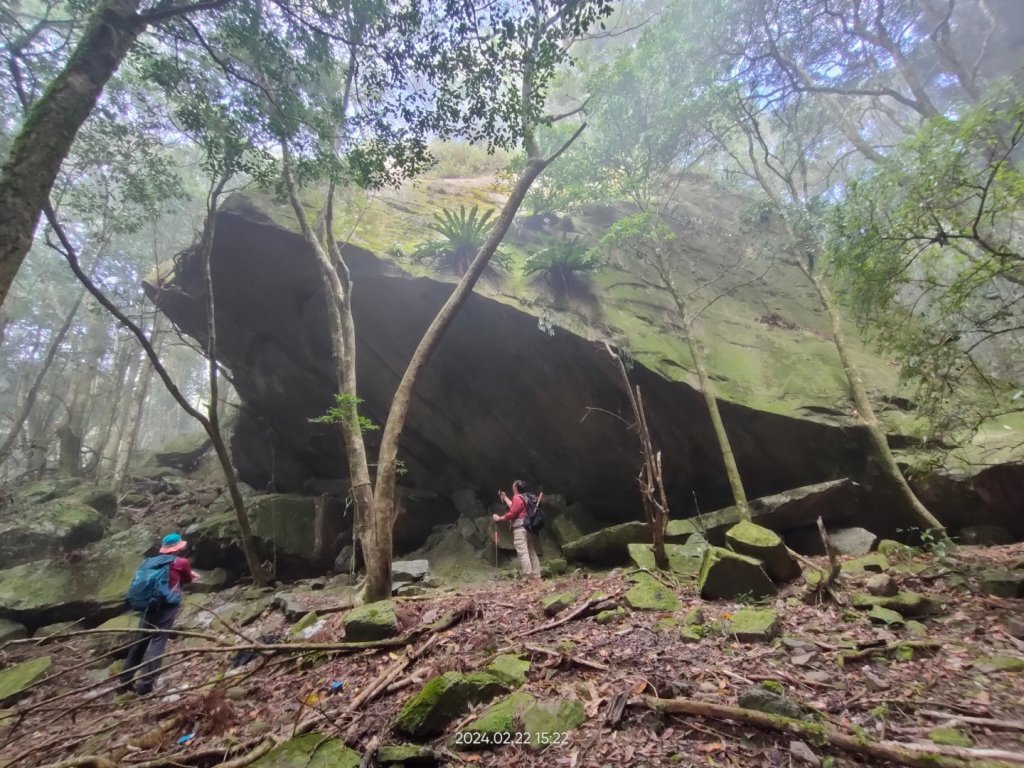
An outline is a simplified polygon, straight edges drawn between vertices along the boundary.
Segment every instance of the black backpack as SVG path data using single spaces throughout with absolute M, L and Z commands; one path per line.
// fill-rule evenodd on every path
M 543 529 L 545 523 L 543 509 L 541 505 L 541 497 L 531 493 L 521 494 L 526 507 L 526 513 L 523 523 L 523 527 L 528 533 L 537 534 Z

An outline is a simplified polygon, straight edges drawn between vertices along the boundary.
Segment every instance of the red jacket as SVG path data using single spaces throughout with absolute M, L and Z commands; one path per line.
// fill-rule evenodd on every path
M 520 494 L 515 494 L 508 512 L 500 518 L 503 521 L 514 521 L 526 516 L 526 505 L 524 500 Z
M 190 562 L 187 558 L 181 557 L 176 557 L 170 568 L 168 580 L 169 587 L 172 591 L 180 588 L 180 584 L 187 584 L 195 581 L 195 576 L 192 572 Z

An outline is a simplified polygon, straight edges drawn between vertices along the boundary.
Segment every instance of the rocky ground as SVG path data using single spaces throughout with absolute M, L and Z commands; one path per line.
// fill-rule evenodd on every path
M 503 580 L 456 591 L 431 589 L 370 611 L 350 612 L 351 590 L 341 579 L 318 579 L 266 591 L 243 587 L 189 596 L 157 692 L 149 697 L 115 696 L 108 680 L 125 623 L 83 633 L 71 626 L 48 638 L 14 641 L 0 651 L 0 691 L 5 709 L 0 730 L 0 764 L 13 767 L 46 765 L 231 766 L 314 768 L 322 766 L 463 764 L 540 766 L 963 765 L 1024 763 L 1024 600 L 997 596 L 989 571 L 1024 580 L 1024 544 L 995 547 L 962 547 L 952 552 L 897 549 L 846 562 L 831 597 L 807 604 L 805 582 L 799 578 L 767 601 L 703 601 L 689 579 L 637 570 L 572 574 L 536 583 Z M 655 712 L 669 699 L 701 715 Z M 920 757 L 921 750 L 947 758 Z

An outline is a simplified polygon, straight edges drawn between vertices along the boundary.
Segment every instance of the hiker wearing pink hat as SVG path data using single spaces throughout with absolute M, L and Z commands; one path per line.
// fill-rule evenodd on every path
M 134 577 L 127 596 L 128 607 L 141 612 L 140 630 L 130 649 L 118 687 L 118 692 L 127 692 L 132 689 L 132 682 L 136 672 L 141 668 L 142 673 L 134 689 L 137 694 L 145 695 L 151 692 L 156 681 L 167 640 L 179 610 L 181 599 L 181 586 L 197 580 L 189 560 L 183 555 L 188 543 L 177 532 L 164 535 L 157 555 L 144 559 Z

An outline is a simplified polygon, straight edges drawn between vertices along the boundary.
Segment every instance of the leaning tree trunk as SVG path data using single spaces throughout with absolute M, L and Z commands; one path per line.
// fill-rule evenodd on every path
M 154 369 L 151 361 L 148 359 L 143 362 L 136 385 L 135 393 L 130 406 L 129 418 L 113 478 L 112 484 L 115 491 L 120 491 L 124 486 L 128 476 L 137 443 L 148 391 Z M 158 353 L 163 343 L 165 324 L 163 313 L 157 312 L 154 319 L 154 323 L 150 336 L 150 343 L 154 352 Z
M 96 8 L 67 64 L 31 108 L 0 172 L 0 306 L 4 302 L 14 278 L 30 248 L 35 230 L 57 174 L 81 127 L 92 111 L 105 86 L 146 26 L 138 14 L 139 0 L 105 0 Z
M 817 273 L 809 269 L 801 268 L 814 286 L 830 318 L 833 337 L 850 389 L 861 422 L 867 429 L 882 470 L 921 527 L 938 531 L 945 536 L 945 528 L 918 498 L 902 473 L 889 447 L 888 442 L 868 397 L 865 385 L 848 349 L 842 327 L 842 320 L 831 291 Z

